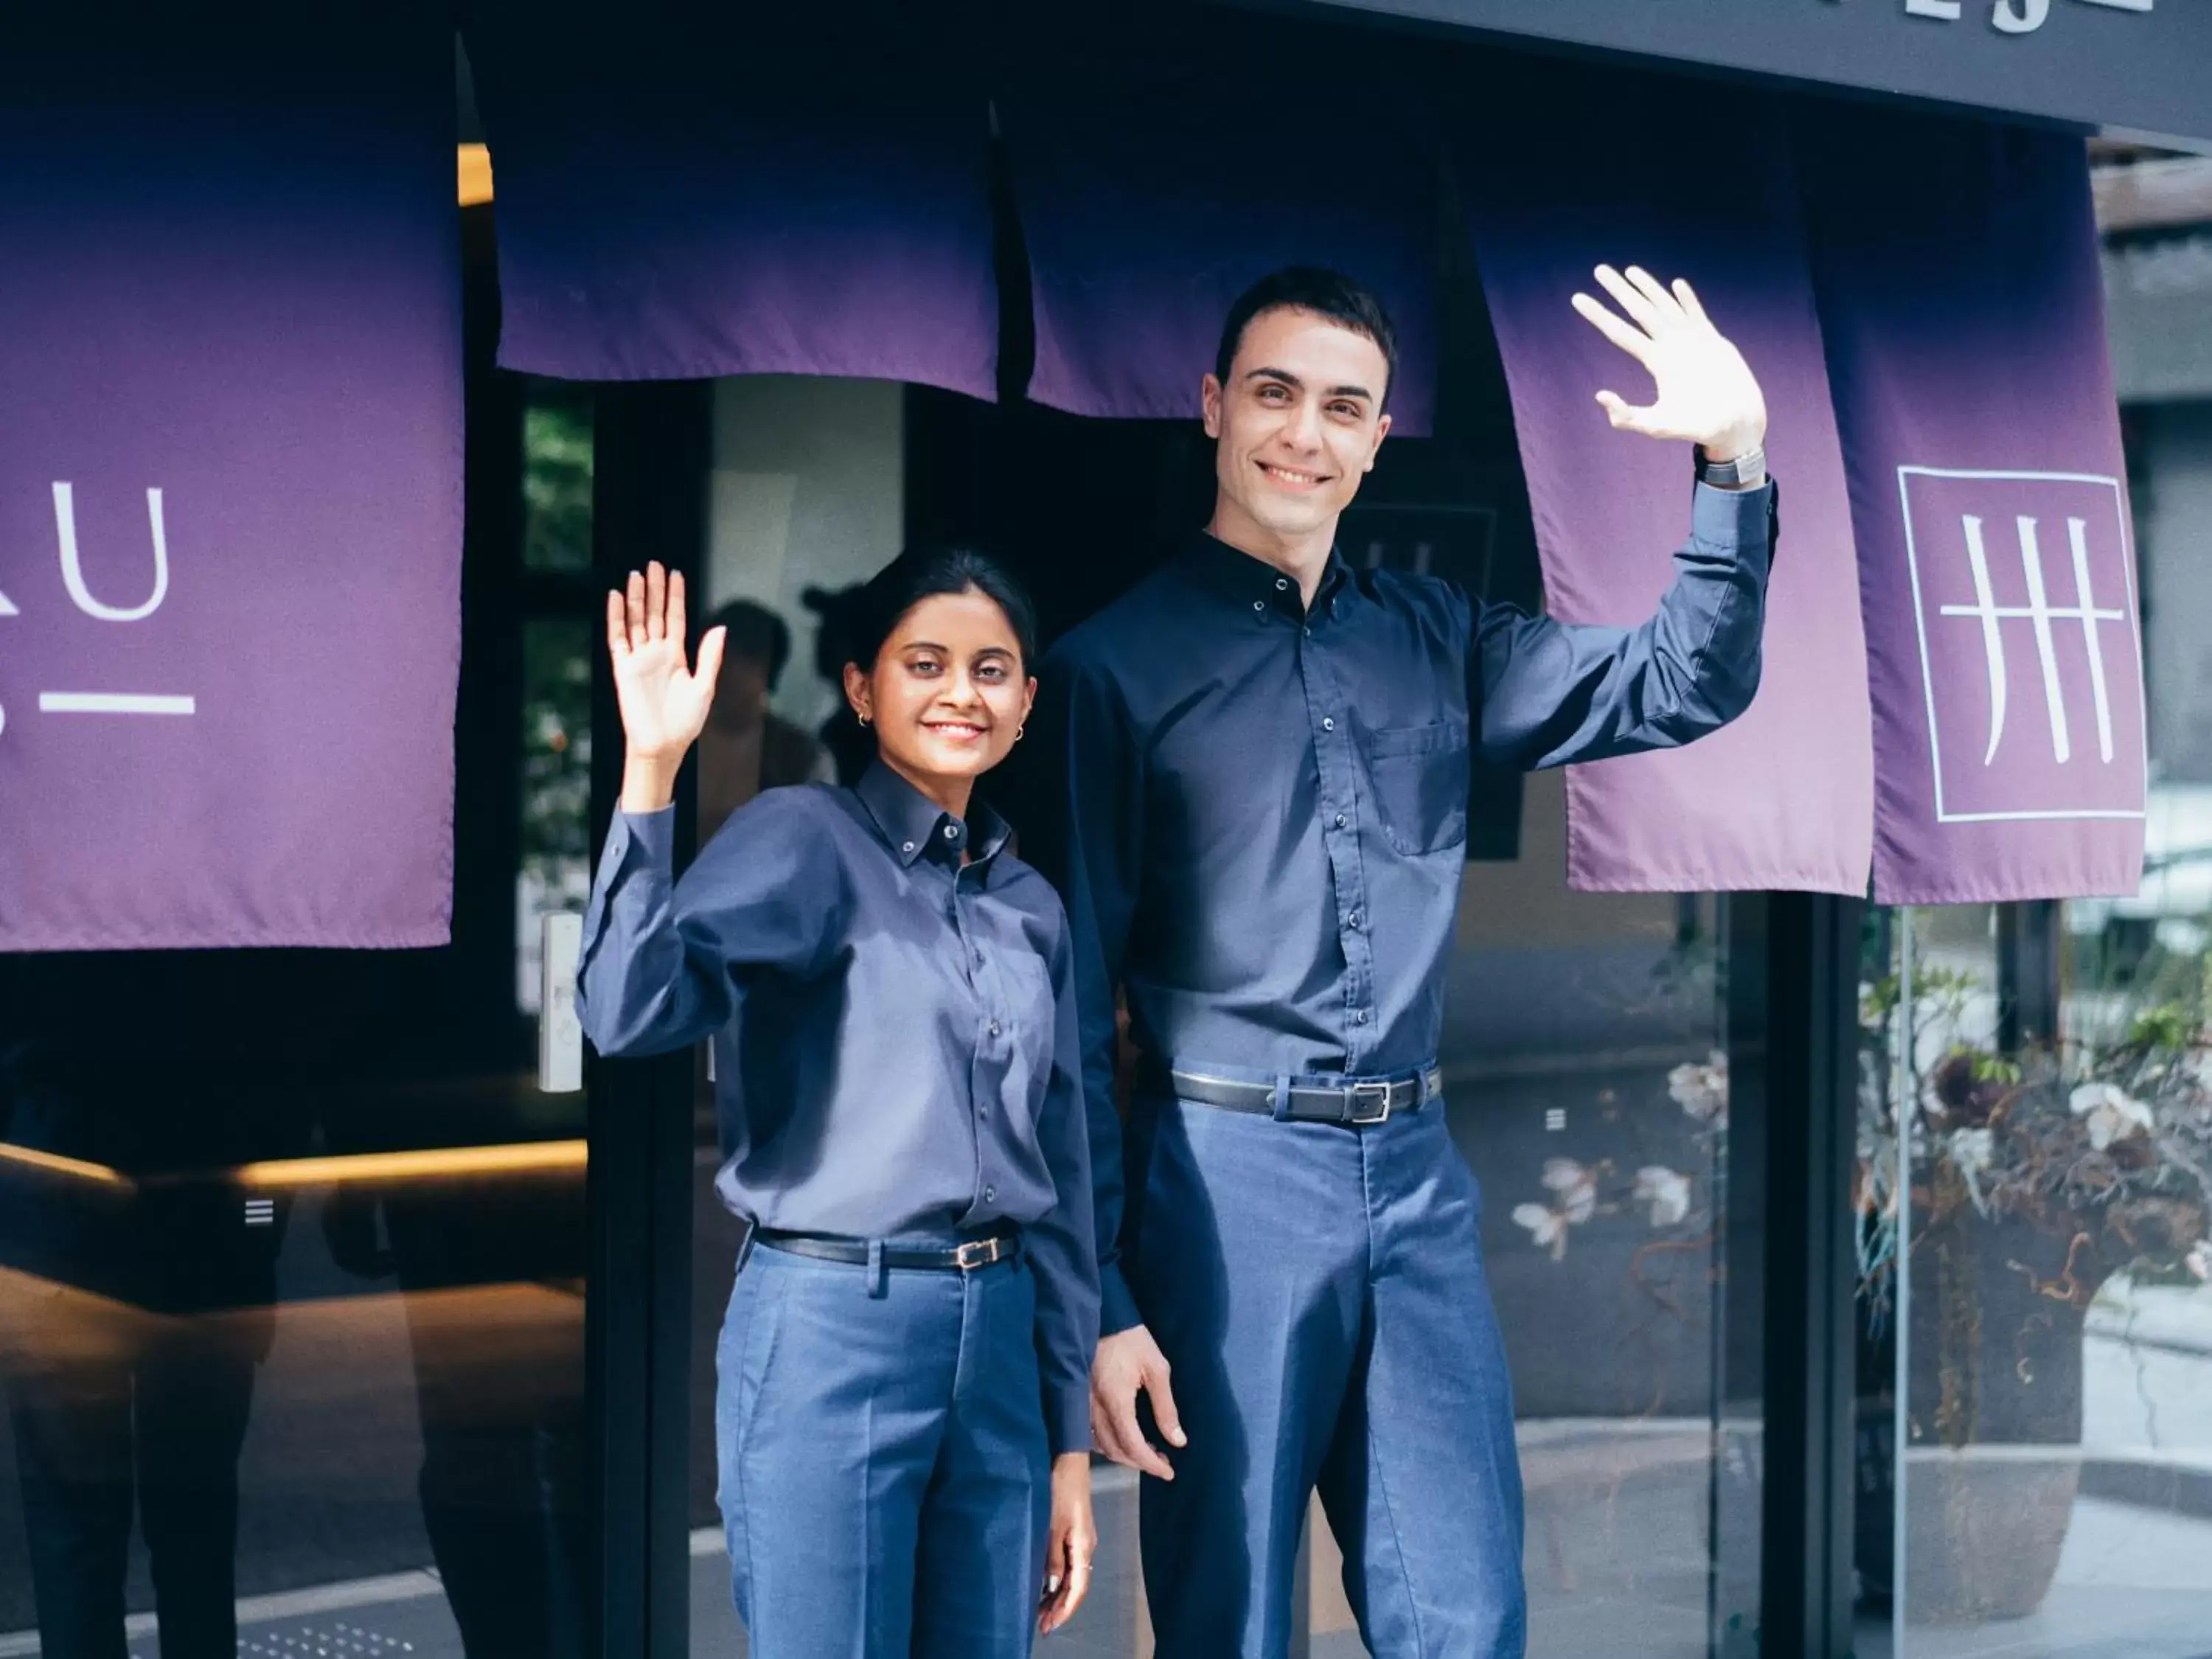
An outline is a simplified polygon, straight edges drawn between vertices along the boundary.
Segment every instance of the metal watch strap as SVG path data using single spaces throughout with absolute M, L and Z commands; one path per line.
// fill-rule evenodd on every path
M 1715 461 L 1709 458 L 1700 447 L 1697 453 L 1697 474 L 1700 482 L 1723 487 L 1756 487 L 1765 482 L 1766 474 L 1763 446 L 1754 446 L 1750 449 L 1728 461 Z

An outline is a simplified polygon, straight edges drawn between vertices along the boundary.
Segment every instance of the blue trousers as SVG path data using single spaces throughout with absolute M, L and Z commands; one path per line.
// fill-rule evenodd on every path
M 1022 1659 L 1030 1653 L 1049 1525 L 1049 1470 L 1035 1346 L 1033 1279 L 1019 1260 L 969 1273 L 869 1269 L 753 1249 L 738 1273 L 718 1351 L 717 1430 L 720 1491 L 736 1604 L 757 1659 Z
M 1508 1372 L 1480 1257 L 1477 1186 L 1449 1137 L 1441 1102 L 1369 1128 L 1297 1123 L 1185 1103 L 1139 1103 L 1132 1127 L 1133 1288 L 1168 1361 L 1188 1448 L 1170 1454 L 1177 1478 L 1142 1482 L 1140 1515 L 1143 1569 L 1158 1659 L 1282 1659 L 1291 1636 L 1296 1555 L 1310 1494 L 1317 1490 L 1345 1558 L 1345 1587 L 1362 1636 L 1376 1659 L 1517 1659 L 1525 1650 L 1522 1495 Z

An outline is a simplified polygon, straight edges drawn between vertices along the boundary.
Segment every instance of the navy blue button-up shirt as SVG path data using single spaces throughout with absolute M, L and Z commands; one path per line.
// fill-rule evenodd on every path
M 1038 714 L 1042 739 L 1060 778 L 1024 831 L 1024 850 L 1060 887 L 1074 934 L 1106 1332 L 1140 1321 L 1118 1266 L 1124 1176 L 1113 1091 L 1116 988 L 1125 995 L 1133 1042 L 1153 1062 L 1250 1078 L 1403 1075 L 1434 1059 L 1463 863 L 1472 746 L 1490 761 L 1534 769 L 1680 744 L 1723 725 L 1748 706 L 1758 684 L 1774 489 L 1729 493 L 1699 485 L 1674 581 L 1652 619 L 1633 629 L 1571 625 L 1471 599 L 1444 580 L 1387 571 L 1356 573 L 1334 557 L 1309 611 L 1288 576 L 1207 536 L 1060 641 L 1044 664 Z
M 1061 906 L 1048 884 L 1007 849 L 1008 827 L 980 802 L 963 824 L 878 762 L 853 789 L 810 785 L 766 791 L 732 816 L 671 890 L 673 810 L 616 817 L 584 919 L 577 1006 L 585 1032 L 605 1055 L 664 1053 L 714 1034 L 726 1159 L 716 1184 L 726 1205 L 764 1228 L 871 1239 L 933 1238 L 1018 1224 L 1036 1279 L 1037 1338 L 1048 1438 L 1054 1454 L 1089 1449 L 1089 1370 L 1097 1331 L 1098 1293 L 1070 941 Z

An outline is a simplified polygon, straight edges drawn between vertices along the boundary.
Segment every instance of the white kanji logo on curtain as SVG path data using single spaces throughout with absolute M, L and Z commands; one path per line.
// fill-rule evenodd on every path
M 2101 475 L 1951 470 L 1905 465 L 1899 473 L 1939 821 L 2142 817 L 2146 788 L 2142 680 L 2132 551 L 2119 482 Z

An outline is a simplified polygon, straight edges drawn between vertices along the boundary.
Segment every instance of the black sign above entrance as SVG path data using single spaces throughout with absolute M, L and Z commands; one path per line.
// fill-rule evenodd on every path
M 2199 0 L 1317 0 L 1314 3 L 1595 48 L 1905 95 L 2009 114 L 2166 139 L 2212 150 L 2212 2 Z

